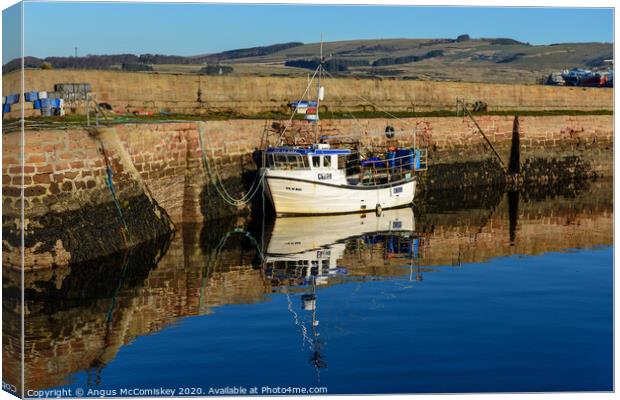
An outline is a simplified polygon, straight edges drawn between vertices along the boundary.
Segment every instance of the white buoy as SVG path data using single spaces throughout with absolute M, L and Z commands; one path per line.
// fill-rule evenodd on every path
M 322 85 L 319 89 L 318 98 L 321 101 L 325 100 L 324 99 L 324 88 Z
M 38 93 L 38 98 L 41 99 L 46 99 L 48 98 L 47 93 L 46 91 L 42 91 Z

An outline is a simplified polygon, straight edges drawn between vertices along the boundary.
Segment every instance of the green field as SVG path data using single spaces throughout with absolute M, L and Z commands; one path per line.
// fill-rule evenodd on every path
M 535 84 L 552 72 L 575 68 L 602 68 L 606 66 L 604 60 L 613 58 L 613 45 L 608 43 L 571 43 L 552 45 L 531 45 L 508 40 L 506 45 L 493 39 L 475 39 L 461 42 L 433 39 L 382 39 L 333 42 L 323 43 L 323 51 L 328 59 L 366 61 L 370 64 L 379 59 L 393 57 L 421 56 L 429 52 L 440 50 L 443 55 L 418 61 L 392 65 L 352 67 L 336 75 L 364 78 L 379 76 L 422 80 Z M 317 58 L 319 53 L 319 42 L 297 46 L 263 56 L 226 59 L 219 63 L 234 67 L 233 75 L 290 76 L 305 76 L 312 71 L 308 69 L 284 66 L 286 61 Z M 153 65 L 154 69 L 162 72 L 197 73 L 204 64 L 190 65 Z
M 533 45 L 506 38 L 460 39 L 388 39 L 340 41 L 322 43 L 327 68 L 333 75 L 360 78 L 383 78 L 433 81 L 538 84 L 551 73 L 573 68 L 604 69 L 610 66 L 607 60 L 613 59 L 613 45 L 609 43 L 568 43 L 545 45 Z M 218 74 L 232 67 L 232 76 L 306 76 L 314 70 L 320 53 L 320 43 L 307 43 L 289 42 L 243 49 L 235 49 L 213 54 L 206 54 L 193 56 L 116 54 L 102 56 L 92 55 L 81 57 L 60 57 L 41 59 L 30 57 L 24 58 L 25 68 L 55 68 L 142 71 L 146 73 L 203 74 Z M 21 67 L 21 59 L 15 59 L 3 66 L 3 74 Z

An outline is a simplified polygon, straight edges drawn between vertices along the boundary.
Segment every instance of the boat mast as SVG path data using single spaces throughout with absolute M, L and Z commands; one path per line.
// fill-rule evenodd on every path
M 320 51 L 320 55 L 318 76 L 317 83 L 318 81 L 317 88 L 316 116 L 315 127 L 315 133 L 314 144 L 318 143 L 318 136 L 320 120 L 319 115 L 320 100 L 321 82 L 321 78 L 324 58 L 323 60 L 323 35 L 321 32 Z

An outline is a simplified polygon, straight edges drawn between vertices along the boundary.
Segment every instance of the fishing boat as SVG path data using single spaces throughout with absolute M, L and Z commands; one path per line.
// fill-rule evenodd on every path
M 386 147 L 375 146 L 371 149 L 365 148 L 360 141 L 344 146 L 340 143 L 335 147 L 321 132 L 319 113 L 326 89 L 321 84 L 325 60 L 321 54 L 319 65 L 312 76 L 301 100 L 290 104 L 292 110 L 291 123 L 295 114 L 302 114 L 313 133 L 311 141 L 297 138 L 287 141 L 285 133 L 290 126 L 284 126 L 280 129 L 275 145 L 267 145 L 263 153 L 261 173 L 264 179 L 265 191 L 278 215 L 317 215 L 377 211 L 409 205 L 414 201 L 417 179 L 416 173 L 427 169 L 427 149 L 417 148 L 414 128 L 412 147 L 401 147 L 393 138 L 396 133 L 392 126 L 386 127 Z M 316 78 L 317 83 L 316 90 L 316 100 L 312 101 L 304 99 Z

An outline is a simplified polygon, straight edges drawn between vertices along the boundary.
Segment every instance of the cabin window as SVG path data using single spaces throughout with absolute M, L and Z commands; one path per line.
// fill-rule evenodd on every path
M 331 156 L 324 156 L 323 159 L 323 166 L 326 168 L 330 168 L 331 166 Z
M 296 155 L 289 155 L 290 161 L 297 169 L 303 169 L 308 167 L 307 165 L 307 161 L 306 157 L 304 157 L 298 154 L 294 154 Z
M 275 161 L 275 167 L 279 169 L 286 169 L 287 159 L 287 158 L 285 154 L 276 154 L 274 155 Z
M 344 155 L 339 155 L 338 158 L 338 169 L 342 169 L 342 170 L 346 169 L 346 156 Z
M 301 163 L 302 163 L 301 167 L 305 169 L 310 169 L 309 164 L 309 162 L 308 157 L 302 156 L 304 157 L 300 157 Z
M 287 167 L 290 169 L 295 169 L 300 167 L 301 161 L 299 157 L 295 155 L 287 155 Z
M 320 168 L 320 156 L 313 156 L 312 159 L 313 168 Z
M 301 169 L 308 168 L 308 160 L 304 157 L 298 154 L 274 154 L 267 157 L 268 165 L 271 168 L 284 170 L 288 170 Z

